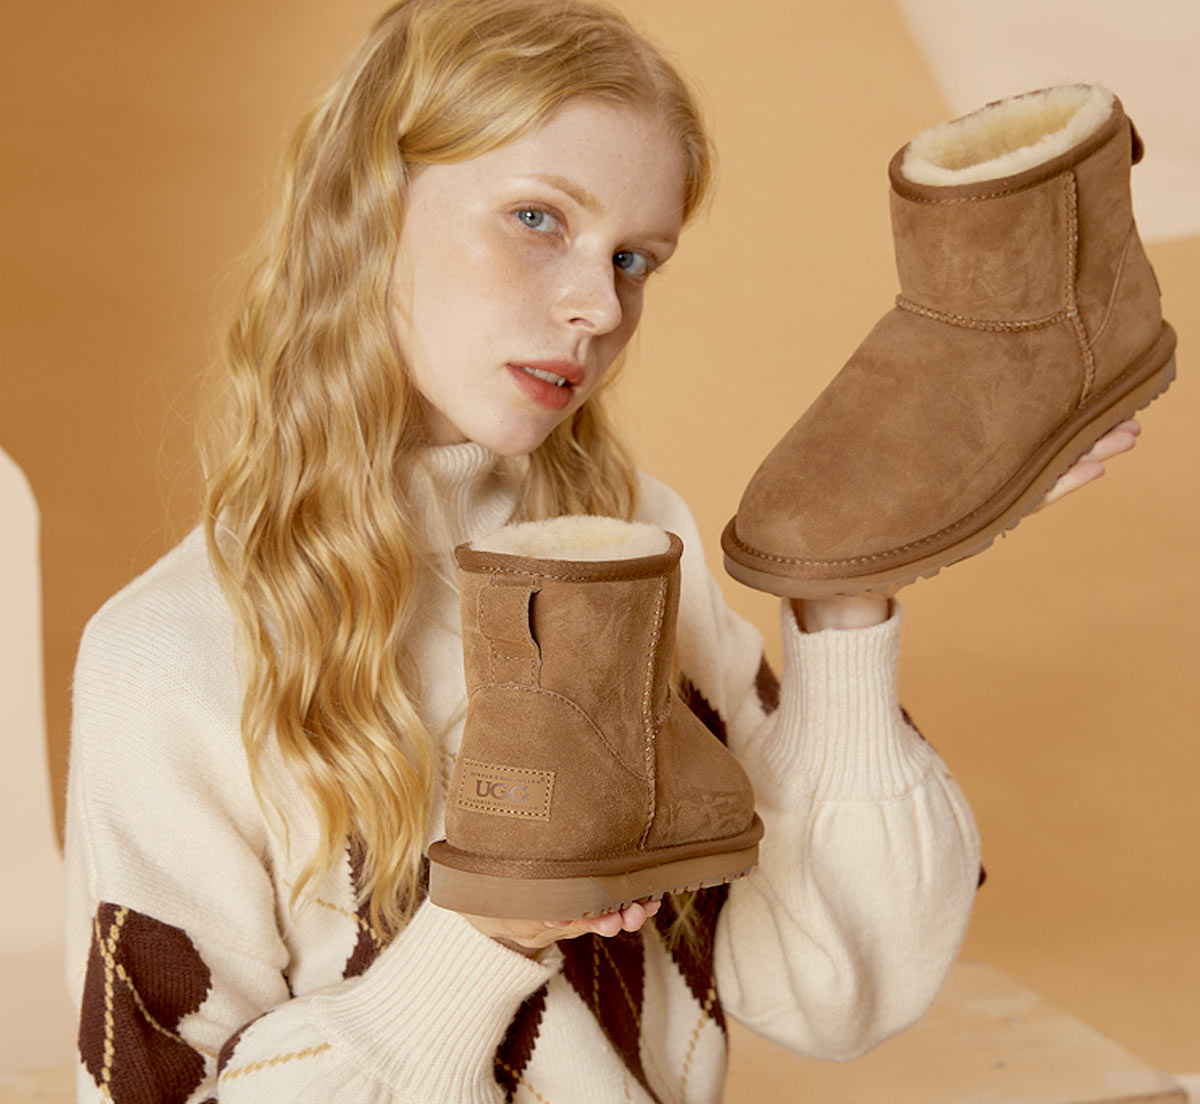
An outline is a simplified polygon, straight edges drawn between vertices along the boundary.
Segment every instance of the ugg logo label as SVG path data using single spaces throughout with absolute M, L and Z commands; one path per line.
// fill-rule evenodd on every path
M 456 803 L 460 808 L 488 814 L 549 821 L 554 777 L 554 772 L 496 764 L 490 764 L 470 759 L 460 759 Z
M 477 796 L 486 798 L 490 797 L 500 801 L 508 800 L 514 803 L 526 803 L 529 799 L 529 787 L 525 784 L 511 784 L 507 782 L 488 781 L 477 777 L 475 791 Z

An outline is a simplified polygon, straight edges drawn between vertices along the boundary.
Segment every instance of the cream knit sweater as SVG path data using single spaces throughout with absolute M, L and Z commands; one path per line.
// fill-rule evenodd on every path
M 490 941 L 456 915 L 424 902 L 397 936 L 373 931 L 355 902 L 355 866 L 350 854 L 299 910 L 288 908 L 290 889 L 315 831 L 301 804 L 289 813 L 290 841 L 261 810 L 252 791 L 239 732 L 241 697 L 233 622 L 197 531 L 103 607 L 85 631 L 78 662 L 68 804 L 68 974 L 81 1013 L 79 1101 L 480 1104 L 509 1100 L 547 1104 L 718 1102 L 723 1095 L 726 1014 L 812 1057 L 850 1058 L 911 1023 L 926 1008 L 957 952 L 980 870 L 971 814 L 944 764 L 904 719 L 895 699 L 899 619 L 862 631 L 801 634 L 785 605 L 783 686 L 766 671 L 759 634 L 725 608 L 688 510 L 668 488 L 644 476 L 639 518 L 679 534 L 685 546 L 677 651 L 690 703 L 741 759 L 753 779 L 766 833 L 754 874 L 701 900 L 707 922 L 697 953 L 665 949 L 663 913 L 638 936 L 571 940 L 535 962 Z M 429 451 L 425 476 L 438 544 L 478 538 L 509 519 L 515 499 L 484 449 L 468 444 Z M 444 739 L 444 782 L 459 741 L 465 704 L 456 594 L 445 584 L 433 590 L 420 640 L 423 720 Z M 442 835 L 443 792 L 429 822 L 430 841 Z

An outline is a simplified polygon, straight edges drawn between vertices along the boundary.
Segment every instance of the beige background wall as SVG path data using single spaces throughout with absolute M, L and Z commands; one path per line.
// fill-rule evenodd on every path
M 109 594 L 150 563 L 194 521 L 197 487 L 190 430 L 201 375 L 217 346 L 230 262 L 249 244 L 264 211 L 278 149 L 309 100 L 377 11 L 375 0 L 184 0 L 60 6 L 17 0 L 9 15 L 0 84 L 11 110 L 3 134 L 3 389 L 0 442 L 28 475 L 41 508 L 48 727 L 55 786 L 62 786 L 71 660 L 84 620 Z M 1200 843 L 1198 641 L 1198 401 L 1189 350 L 1200 346 L 1200 237 L 1152 244 L 1167 314 L 1181 335 L 1180 383 L 1144 416 L 1144 441 L 1096 487 L 1026 523 L 995 549 L 907 592 L 902 688 L 911 712 L 957 771 L 980 819 L 990 880 L 981 895 L 967 950 L 1016 976 L 1165 1069 L 1200 1068 L 1200 886 L 1195 855 Z M 939 88 L 890 0 L 816 3 L 625 0 L 628 8 L 703 86 L 723 159 L 719 197 L 651 294 L 645 326 L 621 387 L 629 430 L 647 467 L 678 487 L 693 505 L 718 566 L 717 537 L 753 467 L 853 349 L 895 293 L 886 202 L 886 160 L 912 133 L 947 117 Z M 728 582 L 729 598 L 775 640 L 775 603 Z

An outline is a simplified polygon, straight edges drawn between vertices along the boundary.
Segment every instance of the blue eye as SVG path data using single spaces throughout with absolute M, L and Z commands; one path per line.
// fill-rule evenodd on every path
M 613 262 L 615 266 L 630 275 L 639 278 L 648 275 L 651 268 L 648 258 L 642 254 L 631 251 L 620 251 L 613 255 Z
M 531 229 L 545 233 L 554 232 L 559 226 L 554 216 L 545 211 L 537 209 L 521 209 L 516 212 L 516 217 L 525 225 Z

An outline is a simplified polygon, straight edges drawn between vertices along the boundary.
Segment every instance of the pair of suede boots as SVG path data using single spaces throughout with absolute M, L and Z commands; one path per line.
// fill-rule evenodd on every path
M 1105 432 L 1151 401 L 1173 380 L 1175 335 L 1161 317 L 1158 286 L 1134 226 L 1129 189 L 1130 166 L 1141 158 L 1141 141 L 1114 95 L 1096 86 L 1070 85 L 1013 97 L 918 135 L 890 161 L 891 209 L 901 294 L 836 377 L 763 462 L 721 538 L 728 572 L 752 587 L 785 596 L 814 598 L 888 590 L 980 551 L 1038 504 L 1059 476 Z M 611 519 L 568 518 L 510 527 L 484 542 L 458 549 L 469 711 L 447 802 L 445 839 L 431 846 L 431 900 L 458 911 L 502 917 L 564 920 L 610 911 L 662 893 L 727 882 L 753 867 L 762 830 L 749 781 L 734 757 L 685 707 L 670 685 L 681 546 L 674 534 Z

